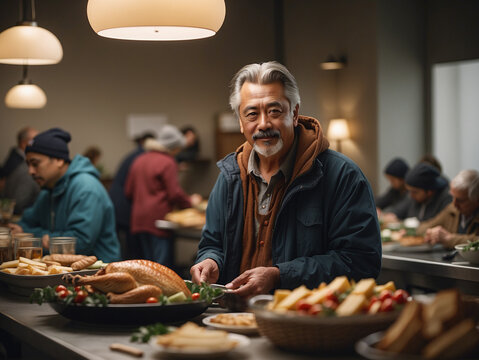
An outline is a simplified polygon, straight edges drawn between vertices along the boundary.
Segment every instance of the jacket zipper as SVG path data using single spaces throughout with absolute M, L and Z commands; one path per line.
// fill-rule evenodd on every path
M 50 232 L 53 232 L 54 230 L 54 225 L 55 217 L 54 206 L 53 208 L 54 202 L 53 196 L 54 195 L 50 194 Z

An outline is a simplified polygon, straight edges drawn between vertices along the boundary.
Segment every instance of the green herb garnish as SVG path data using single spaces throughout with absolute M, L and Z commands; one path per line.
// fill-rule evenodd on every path
M 199 293 L 200 295 L 200 299 L 205 301 L 208 303 L 212 303 L 213 299 L 223 294 L 223 290 L 219 288 L 214 288 L 204 282 L 202 282 L 200 286 L 192 282 L 186 282 L 187 287 L 188 287 L 192 294 L 195 293 Z
M 156 323 L 154 324 L 140 327 L 133 333 L 130 339 L 131 342 L 138 342 L 147 343 L 152 336 L 159 335 L 163 335 L 169 333 L 170 331 L 166 326 L 161 323 Z
M 463 249 L 463 251 L 475 251 L 479 250 L 479 241 L 475 241 L 473 242 L 469 242 Z

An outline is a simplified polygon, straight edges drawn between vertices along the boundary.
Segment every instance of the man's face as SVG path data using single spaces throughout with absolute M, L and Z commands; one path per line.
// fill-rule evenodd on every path
M 409 192 L 410 197 L 418 203 L 423 203 L 430 199 L 434 193 L 432 190 L 426 190 L 419 188 L 406 185 L 406 187 Z
M 282 84 L 278 82 L 270 84 L 262 85 L 245 82 L 240 90 L 241 101 L 239 109 L 240 119 L 240 128 L 246 139 L 255 149 L 261 156 L 281 159 L 290 149 L 294 140 L 294 128 L 298 123 L 298 115 L 299 105 L 296 106 L 292 113 L 289 102 L 284 94 L 284 89 Z
M 63 175 L 62 168 L 64 164 L 64 160 L 49 157 L 45 155 L 37 153 L 31 152 L 26 153 L 26 161 L 29 167 L 29 172 L 40 187 L 45 188 L 53 188 L 55 184 L 61 177 Z
M 461 191 L 452 187 L 450 189 L 450 193 L 453 198 L 453 203 L 457 210 L 462 214 L 466 216 L 472 215 L 479 207 L 479 201 L 474 201 L 470 200 L 467 191 L 463 190 Z
M 404 187 L 405 182 L 404 179 L 399 178 L 388 174 L 385 174 L 386 177 L 391 185 L 392 188 L 396 190 L 402 190 Z

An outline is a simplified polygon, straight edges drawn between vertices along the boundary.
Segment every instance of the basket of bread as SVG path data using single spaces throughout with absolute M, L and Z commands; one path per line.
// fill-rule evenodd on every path
M 479 300 L 472 297 L 464 297 L 455 289 L 449 289 L 438 292 L 432 300 L 427 302 L 415 300 L 408 302 L 397 319 L 386 331 L 374 333 L 360 340 L 356 345 L 356 351 L 365 357 L 373 359 L 382 358 L 401 359 L 405 358 L 412 359 L 469 359 L 476 358 L 479 353 L 479 332 L 478 328 L 479 312 Z
M 255 314 L 259 332 L 277 346 L 289 350 L 304 352 L 333 352 L 351 350 L 356 341 L 371 333 L 386 329 L 391 324 L 395 321 L 404 305 L 409 299 L 407 292 L 401 289 L 396 290 L 393 281 L 383 285 L 377 285 L 374 279 L 362 279 L 358 283 L 350 282 L 346 276 L 336 277 L 330 284 L 322 283 L 318 288 L 310 290 L 303 285 L 293 290 L 276 290 L 274 295 L 258 295 L 249 300 L 249 305 Z

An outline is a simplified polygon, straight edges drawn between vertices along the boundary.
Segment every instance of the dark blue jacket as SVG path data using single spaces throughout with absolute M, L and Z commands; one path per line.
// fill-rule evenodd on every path
M 381 265 L 381 246 L 380 233 L 373 196 L 369 183 L 357 165 L 341 154 L 331 150 L 327 150 L 317 156 L 310 171 L 296 178 L 286 192 L 275 222 L 273 234 L 273 265 L 280 269 L 280 288 L 287 288 L 291 289 L 303 284 L 310 288 L 317 287 L 322 281 L 329 282 L 337 276 L 343 275 L 356 280 L 363 278 L 378 277 Z M 243 218 L 243 193 L 239 169 L 234 152 L 218 162 L 220 173 L 209 200 L 207 209 L 206 224 L 203 231 L 196 262 L 209 258 L 215 260 L 219 266 L 220 274 L 219 283 L 227 283 L 239 275 L 242 250 Z
M 117 226 L 124 228 L 130 228 L 131 201 L 126 197 L 124 189 L 129 170 L 133 162 L 138 156 L 144 152 L 143 147 L 138 147 L 123 160 L 115 176 L 109 190 L 109 194 L 114 206 Z

